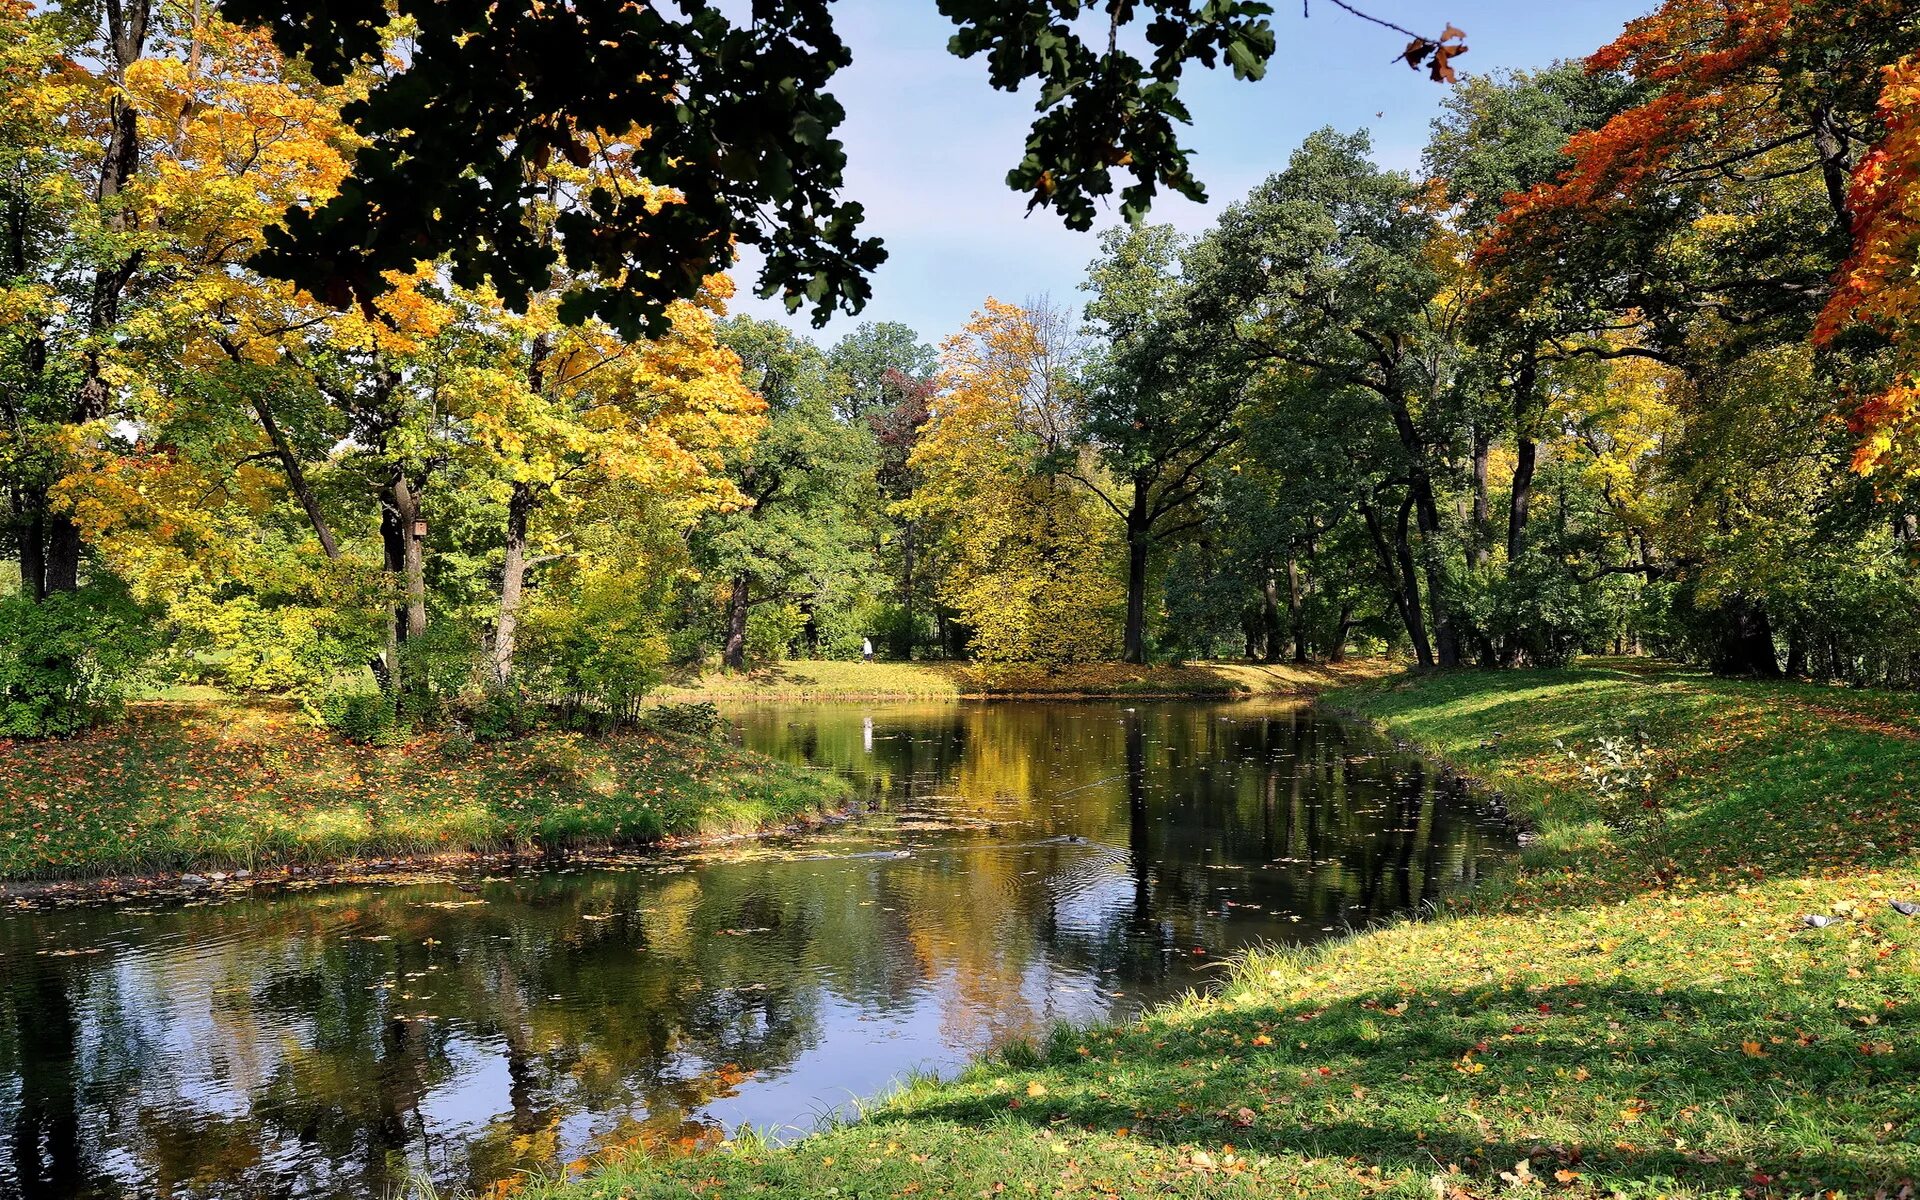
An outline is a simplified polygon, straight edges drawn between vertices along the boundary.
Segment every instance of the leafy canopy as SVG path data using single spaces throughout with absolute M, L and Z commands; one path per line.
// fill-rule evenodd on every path
M 383 276 L 446 249 L 454 282 L 472 288 L 488 280 L 511 308 L 522 309 L 563 260 L 574 281 L 561 314 L 571 323 L 594 315 L 626 333 L 664 328 L 666 307 L 730 265 L 737 245 L 756 246 L 766 259 L 758 289 L 823 323 L 837 310 L 858 311 L 870 296 L 869 275 L 886 257 L 878 239 L 862 236 L 863 206 L 839 197 L 847 157 L 835 133 L 846 114 L 825 86 L 850 57 L 825 0 L 754 0 L 751 22 L 737 23 L 710 0 L 578 0 L 561 6 L 470 0 L 228 0 L 229 18 L 267 26 L 285 52 L 304 55 L 321 81 L 336 82 L 392 54 L 368 95 L 344 113 L 367 142 L 339 193 L 314 207 L 294 207 L 256 265 L 338 303 L 368 303 L 386 287 Z M 1206 198 L 1174 129 L 1192 118 L 1176 93 L 1186 65 L 1227 63 L 1240 79 L 1259 79 L 1279 49 L 1264 0 L 936 0 L 958 28 L 948 47 L 962 57 L 985 54 L 992 86 L 1014 92 L 1033 82 L 1040 88 L 1025 156 L 1007 180 L 1076 229 L 1087 229 L 1121 174 L 1121 213 L 1136 219 L 1162 186 L 1197 201 Z M 552 241 L 536 236 L 521 211 L 544 197 L 537 173 L 556 156 L 582 163 L 599 156 L 630 160 L 635 172 L 685 199 L 664 215 L 616 188 L 575 193 Z M 1451 27 L 1441 39 L 1415 39 L 1446 79 L 1445 58 L 1464 51 Z

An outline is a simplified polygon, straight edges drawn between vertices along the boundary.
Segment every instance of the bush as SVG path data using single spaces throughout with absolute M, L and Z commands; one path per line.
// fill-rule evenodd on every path
M 99 578 L 72 592 L 58 593 L 37 601 L 22 593 L 0 598 L 0 736 L 31 737 L 64 735 L 84 729 L 118 712 L 128 685 L 157 648 L 151 613 L 135 601 L 118 579 Z
M 534 723 L 534 711 L 527 699 L 515 687 L 489 686 L 466 710 L 466 723 L 474 740 L 482 743 L 517 739 L 530 731 Z
M 431 622 L 423 632 L 406 640 L 400 647 L 400 715 L 409 723 L 435 724 L 464 696 L 470 694 L 483 674 L 481 640 L 474 628 L 450 618 Z
M 365 744 L 389 744 L 405 734 L 405 729 L 393 698 L 377 689 L 356 684 L 332 689 L 322 693 L 315 708 L 320 723 L 350 741 Z
M 1509 652 L 1507 657 L 1535 666 L 1565 666 L 1583 649 L 1605 645 L 1611 622 L 1608 598 L 1598 581 L 1579 579 L 1565 564 L 1537 552 L 1512 563 L 1504 574 L 1463 580 L 1463 593 L 1455 600 L 1473 625 L 1484 631 Z
M 789 603 L 757 605 L 750 611 L 746 634 L 746 656 L 756 662 L 774 661 L 788 656 L 794 644 L 806 627 L 807 617 L 797 604 Z
M 1658 813 L 1655 788 L 1661 769 L 1659 755 L 1649 744 L 1644 732 L 1636 730 L 1632 736 L 1601 736 L 1596 739 L 1590 752 L 1584 755 L 1557 738 L 1554 744 L 1579 771 L 1583 780 L 1599 800 L 1603 820 L 1622 827 L 1642 811 Z
M 670 650 L 663 626 L 666 581 L 641 564 L 549 583 L 523 620 L 519 662 L 537 692 L 557 699 L 569 724 L 626 723 L 637 718 L 644 694 L 662 678 Z
M 647 723 L 660 730 L 710 739 L 724 726 L 724 720 L 716 707 L 711 701 L 695 701 L 684 703 L 662 703 L 648 710 L 646 717 Z
M 169 617 L 179 636 L 178 651 L 190 654 L 205 653 L 196 675 L 237 692 L 309 693 L 335 674 L 363 665 L 377 649 L 358 612 L 317 604 L 286 601 L 268 602 L 247 594 L 220 600 L 205 592 L 193 592 L 170 603 Z

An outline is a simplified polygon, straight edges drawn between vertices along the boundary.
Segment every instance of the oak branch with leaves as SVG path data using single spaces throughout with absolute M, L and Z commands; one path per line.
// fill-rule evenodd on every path
M 851 60 L 824 0 L 755 0 L 751 24 L 736 24 L 708 0 L 651 4 L 590 0 L 554 5 L 467 0 L 336 0 L 229 0 L 228 18 L 267 25 L 284 51 L 303 55 L 321 80 L 335 82 L 384 59 L 389 69 L 346 115 L 366 140 L 347 182 L 322 204 L 292 209 L 255 264 L 339 305 L 372 303 L 387 275 L 444 252 L 457 284 L 490 285 L 516 310 L 546 288 L 563 261 L 572 283 L 561 315 L 571 322 L 596 316 L 626 333 L 663 331 L 672 302 L 693 298 L 707 277 L 730 266 L 738 244 L 757 247 L 765 257 L 758 292 L 811 310 L 816 323 L 863 307 L 885 249 L 862 231 L 863 206 L 840 195 L 847 156 L 835 133 L 846 114 L 825 86 Z M 1123 216 L 1137 219 L 1163 187 L 1196 201 L 1206 197 L 1175 130 L 1192 120 L 1177 91 L 1186 66 L 1227 64 L 1240 79 L 1259 79 L 1280 50 L 1267 2 L 1247 0 L 935 0 L 957 29 L 947 48 L 960 57 L 984 56 L 995 89 L 1040 88 L 1025 154 L 1007 182 L 1076 229 L 1086 229 L 1117 188 Z M 649 130 L 644 146 L 622 146 L 640 175 L 685 197 L 664 217 L 634 197 L 603 189 L 582 195 L 551 241 L 535 236 L 522 211 L 539 199 L 539 170 L 556 155 L 581 163 L 607 152 L 607 131 Z M 1464 36 L 1450 25 L 1439 38 L 1414 37 L 1401 58 L 1447 80 Z M 1397 27 L 1335 0 L 1337 6 L 1396 31 Z M 389 49 L 395 30 L 404 33 L 404 53 Z

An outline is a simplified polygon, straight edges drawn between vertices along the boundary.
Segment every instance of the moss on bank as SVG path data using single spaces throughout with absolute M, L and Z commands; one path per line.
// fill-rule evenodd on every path
M 1360 660 L 1336 666 L 1221 662 L 1144 666 L 1116 663 L 1087 664 L 1059 667 L 992 667 L 960 662 L 856 662 L 793 660 L 737 672 L 709 672 L 696 679 L 659 690 L 662 699 L 736 701 L 787 699 L 948 699 L 1008 697 L 1220 697 L 1312 694 L 1333 687 L 1379 677 L 1394 668 L 1384 660 Z
M 667 837 L 739 832 L 792 822 L 844 803 L 848 786 L 826 773 L 805 771 L 729 747 L 643 731 L 603 737 L 548 731 L 459 753 L 430 737 L 392 748 L 354 746 L 312 726 L 288 705 L 221 700 L 133 705 L 127 720 L 65 741 L 0 742 L 0 880 L 321 862 L 352 856 L 651 842 Z
M 1341 693 L 1336 701 L 1498 785 L 1543 833 L 1516 869 L 1430 921 L 1403 923 L 1310 951 L 1251 956 L 1217 998 L 1167 1007 L 1125 1027 L 1061 1032 L 1044 1046 L 1017 1046 L 948 1083 L 918 1082 L 863 1119 L 780 1150 L 743 1138 L 724 1151 L 677 1160 L 613 1162 L 585 1181 L 528 1185 L 529 1197 L 918 1197 L 1391 1195 L 1434 1200 L 1500 1196 L 1898 1195 L 1920 1167 L 1920 921 L 1889 908 L 1889 898 L 1920 899 L 1913 782 L 1920 779 L 1920 715 L 1914 698 L 1723 681 L 1605 665 L 1573 670 L 1404 677 Z M 1617 825 L 1555 739 L 1586 755 L 1595 739 L 1641 730 L 1657 754 L 1650 806 Z M 1803 924 L 1808 913 L 1833 917 L 1825 929 Z

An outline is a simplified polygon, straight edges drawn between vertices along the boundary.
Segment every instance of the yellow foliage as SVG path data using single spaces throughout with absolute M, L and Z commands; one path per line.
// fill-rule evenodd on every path
M 1116 524 L 1098 512 L 1085 490 L 1040 468 L 1035 455 L 1052 447 L 1044 400 L 1057 394 L 1066 381 L 1048 375 L 1053 357 L 1041 330 L 1023 309 L 990 299 L 964 330 L 943 345 L 940 390 L 922 438 L 909 460 L 924 480 L 910 507 L 938 530 L 948 562 L 940 593 L 974 631 L 973 652 L 984 663 L 1070 663 L 1110 658 L 1115 650 L 1116 610 L 1124 601 L 1124 586 L 1116 570 L 1122 545 Z

